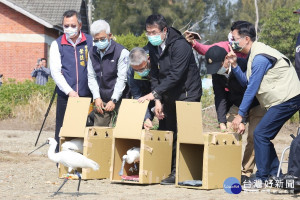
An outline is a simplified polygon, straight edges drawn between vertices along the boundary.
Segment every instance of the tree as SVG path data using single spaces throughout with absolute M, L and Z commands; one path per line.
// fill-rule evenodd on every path
M 298 8 L 296 5 L 293 9 L 287 8 L 280 8 L 270 13 L 269 17 L 262 20 L 263 25 L 261 29 L 260 37 L 260 41 L 278 50 L 289 58 L 290 58 L 292 62 L 294 61 L 295 51 L 295 45 L 298 33 L 299 33 L 299 17 L 293 14 L 292 11 L 298 9 L 300 5 L 298 3 Z

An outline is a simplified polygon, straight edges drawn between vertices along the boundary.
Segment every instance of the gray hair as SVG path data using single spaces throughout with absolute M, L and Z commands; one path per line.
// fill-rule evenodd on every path
M 144 49 L 139 47 L 137 47 L 133 48 L 130 52 L 129 57 L 129 65 L 133 65 L 135 66 L 140 65 L 143 61 L 147 61 L 148 59 L 147 53 Z
M 110 25 L 104 20 L 100 20 L 102 19 L 98 20 L 92 23 L 92 24 L 90 28 L 91 35 L 94 37 L 97 34 L 103 31 L 105 31 L 107 35 L 108 34 L 110 33 Z

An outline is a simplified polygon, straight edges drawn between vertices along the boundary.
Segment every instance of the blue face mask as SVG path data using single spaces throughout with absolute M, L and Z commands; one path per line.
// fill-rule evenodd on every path
M 159 46 L 162 42 L 161 35 L 159 34 L 160 35 L 148 36 L 147 36 L 150 43 L 154 46 Z
M 104 49 L 108 46 L 109 42 L 107 38 L 103 41 L 99 40 L 99 41 L 95 43 L 95 45 L 99 50 L 103 50 Z
M 141 72 L 138 72 L 136 73 L 142 77 L 144 77 L 148 76 L 148 75 L 150 71 L 150 69 L 145 69 Z

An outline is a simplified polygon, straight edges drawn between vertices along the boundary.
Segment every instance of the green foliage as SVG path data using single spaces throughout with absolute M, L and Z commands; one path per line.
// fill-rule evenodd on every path
M 185 1 L 187 0 L 169 0 L 165 1 L 157 0 L 146 0 L 142 1 L 136 0 L 94 0 L 93 3 L 95 9 L 93 13 L 93 21 L 100 19 L 104 19 L 110 24 L 111 28 L 111 32 L 114 34 L 126 34 L 130 32 L 134 33 L 134 35 L 141 35 L 145 29 L 145 22 L 148 16 L 152 14 L 158 13 L 164 15 L 169 25 L 169 26 L 173 26 L 179 29 L 183 27 L 190 21 L 196 21 L 201 20 L 204 10 L 205 5 L 203 1 L 193 0 Z
M 212 87 L 209 89 L 203 89 L 203 93 L 201 99 L 202 104 L 202 108 L 205 108 L 209 106 L 214 105 L 214 95 Z
M 12 111 L 15 106 L 19 105 L 23 105 L 27 104 L 30 97 L 35 94 L 40 93 L 40 94 L 48 99 L 50 99 L 53 93 L 53 92 L 55 85 L 54 81 L 51 78 L 45 86 L 41 86 L 36 84 L 32 81 L 27 80 L 23 82 L 17 82 L 13 79 L 9 79 L 6 83 L 5 81 L 0 88 L 0 119 L 3 119 L 8 117 L 12 117 Z
M 292 13 L 292 10 L 287 8 L 281 8 L 271 12 L 270 17 L 266 18 L 262 21 L 263 23 L 262 30 L 259 36 L 259 40 L 276 49 L 288 57 L 294 62 L 295 50 L 295 45 L 298 33 L 299 33 L 299 22 L 298 24 L 299 17 Z
M 125 47 L 130 51 L 132 48 L 137 47 L 144 47 L 147 43 L 148 42 L 147 38 L 144 33 L 140 36 L 136 36 L 131 33 L 129 33 L 125 35 L 119 35 L 115 36 L 116 40 L 115 38 L 116 42 L 117 42 L 121 44 Z

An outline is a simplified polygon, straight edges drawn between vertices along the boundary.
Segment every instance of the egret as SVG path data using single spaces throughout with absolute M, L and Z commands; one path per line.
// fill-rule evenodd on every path
M 126 152 L 128 153 L 122 157 L 123 160 L 121 169 L 119 173 L 120 177 L 121 176 L 123 175 L 123 171 L 125 164 L 126 161 L 129 165 L 130 164 L 134 163 L 134 169 L 131 168 L 132 172 L 133 170 L 137 171 L 136 161 L 137 162 L 139 162 L 140 158 L 140 148 L 134 147 L 130 149 Z
M 81 138 L 77 138 L 73 139 L 69 141 L 64 142 L 61 146 L 62 147 L 62 151 L 71 150 L 82 154 L 83 152 L 83 139 Z
M 92 160 L 87 158 L 81 154 L 70 150 L 63 151 L 56 153 L 55 152 L 55 151 L 57 144 L 56 140 L 53 138 L 48 138 L 46 142 L 36 149 L 28 154 L 29 155 L 38 149 L 47 144 L 51 144 L 48 150 L 48 158 L 52 161 L 56 163 L 60 163 L 67 167 L 68 167 L 68 174 L 66 178 L 64 180 L 62 184 L 58 189 L 53 195 L 56 195 L 68 180 L 69 178 L 69 172 L 70 174 L 73 169 L 74 173 L 78 176 L 79 180 L 77 190 L 77 195 L 79 195 L 79 191 L 81 180 L 81 176 L 79 172 L 78 174 L 77 168 L 92 168 L 94 171 L 99 170 L 99 166 L 96 162 Z

